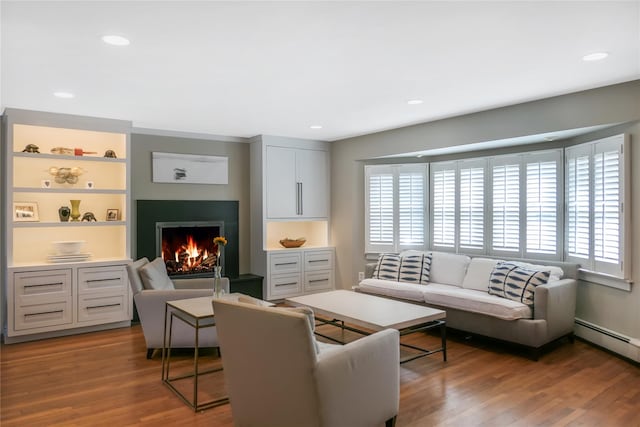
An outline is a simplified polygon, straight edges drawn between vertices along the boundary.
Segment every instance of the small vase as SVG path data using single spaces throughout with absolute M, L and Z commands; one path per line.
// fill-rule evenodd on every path
M 58 211 L 59 213 L 59 217 L 61 222 L 68 222 L 70 217 L 71 209 L 67 206 L 61 206 Z
M 213 294 L 214 298 L 219 298 L 224 294 L 224 290 L 222 288 L 221 272 L 222 268 L 221 266 L 214 266 L 214 281 Z
M 70 217 L 71 215 L 71 221 L 79 221 L 80 216 L 79 205 L 81 201 L 82 200 L 70 200 L 71 204 L 71 212 Z

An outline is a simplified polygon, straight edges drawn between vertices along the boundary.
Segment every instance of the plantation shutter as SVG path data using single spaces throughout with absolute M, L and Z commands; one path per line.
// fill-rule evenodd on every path
M 375 167 L 365 166 L 366 186 L 366 248 L 366 252 L 386 252 L 394 250 L 394 215 L 393 208 L 394 204 L 393 183 L 393 173 L 391 167 Z
M 590 147 L 583 147 L 566 149 L 566 165 L 565 169 L 566 181 L 565 199 L 566 203 L 566 250 L 569 257 L 580 259 L 588 259 L 590 252 L 590 162 Z
M 433 247 L 455 248 L 455 232 L 456 228 L 455 219 L 455 202 L 456 198 L 455 187 L 455 165 L 449 164 L 447 165 L 432 165 L 432 172 L 431 176 L 432 184 L 432 243 Z
M 484 208 L 485 204 L 484 195 L 484 166 L 476 167 L 465 167 L 464 163 L 460 165 L 459 174 L 460 179 L 459 188 L 459 247 L 465 250 L 472 249 L 482 250 L 484 247 Z
M 594 172 L 593 198 L 594 202 L 593 210 L 594 236 L 594 257 L 597 271 L 603 270 L 619 275 L 621 269 L 617 268 L 621 263 L 621 238 L 622 208 L 621 203 L 622 199 L 621 188 L 621 147 L 617 144 L 603 143 L 594 145 L 594 156 L 593 160 Z
M 492 197 L 492 251 L 517 252 L 520 250 L 520 169 L 519 160 L 513 158 L 509 160 L 501 159 L 499 164 L 494 164 L 492 171 Z
M 560 213 L 558 200 L 560 200 L 559 187 L 559 164 L 561 157 L 561 151 L 554 151 L 535 156 L 540 157 L 539 161 L 526 161 L 526 257 L 541 257 L 538 255 L 544 255 L 554 258 L 559 257 L 559 241 L 558 237 Z
M 426 176 L 423 166 L 423 171 L 405 172 L 400 170 L 398 175 L 399 231 L 399 242 L 401 247 L 414 246 L 423 246 L 425 234 L 425 198 Z

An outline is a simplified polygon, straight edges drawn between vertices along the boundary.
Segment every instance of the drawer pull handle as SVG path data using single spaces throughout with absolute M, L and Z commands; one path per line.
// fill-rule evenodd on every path
M 311 260 L 307 261 L 310 263 L 317 262 L 329 262 L 329 259 L 319 259 L 317 260 Z
M 53 283 L 37 284 L 30 285 L 26 285 L 24 286 L 25 290 L 27 288 L 39 287 L 50 286 L 62 285 L 65 283 L 61 282 L 57 282 Z
M 87 310 L 92 309 L 103 308 L 112 307 L 116 307 L 121 305 L 120 303 L 116 303 L 114 304 L 109 304 L 94 306 L 87 306 Z
M 296 262 L 289 262 L 285 263 L 276 263 L 275 266 L 281 266 L 290 265 L 294 265 L 298 263 Z
M 60 310 L 49 311 L 45 312 L 33 313 L 27 313 L 24 315 L 25 317 L 32 316 L 46 315 L 49 314 L 61 313 L 65 310 L 60 309 Z
M 285 283 L 275 284 L 276 287 L 287 286 L 295 285 L 298 283 L 296 282 L 292 282 L 288 283 Z
M 105 282 L 108 281 L 120 281 L 120 278 L 118 277 L 114 278 L 96 279 L 92 279 L 86 280 L 86 283 Z
M 309 283 L 326 282 L 330 281 L 328 280 L 330 279 L 316 279 L 314 280 L 309 280 Z

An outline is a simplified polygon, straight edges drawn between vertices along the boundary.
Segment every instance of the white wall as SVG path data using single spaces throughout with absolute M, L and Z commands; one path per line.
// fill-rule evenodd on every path
M 337 287 L 348 288 L 357 282 L 357 273 L 364 270 L 364 176 L 362 160 L 401 153 L 464 145 L 507 138 L 601 125 L 609 125 L 640 120 L 640 80 L 452 118 L 339 141 L 332 143 L 332 242 L 336 245 Z M 630 292 L 584 283 L 579 285 L 577 317 L 631 337 L 640 338 L 640 268 L 635 268 L 631 276 L 636 283 Z M 632 136 L 632 164 L 637 166 L 632 171 L 632 188 L 640 189 L 640 125 L 634 124 L 626 129 Z M 640 265 L 640 220 L 637 214 L 633 223 L 633 265 Z M 632 205 L 633 211 L 640 213 L 640 191 L 634 190 Z

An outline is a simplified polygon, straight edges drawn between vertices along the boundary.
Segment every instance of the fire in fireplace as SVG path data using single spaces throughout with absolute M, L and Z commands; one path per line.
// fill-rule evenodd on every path
M 156 239 L 157 253 L 164 261 L 169 275 L 173 276 L 212 273 L 217 261 L 218 246 L 213 243 L 213 238 L 224 235 L 224 223 L 220 221 L 210 222 L 168 222 L 156 223 L 157 235 Z M 220 265 L 224 267 L 224 251 L 221 251 Z

